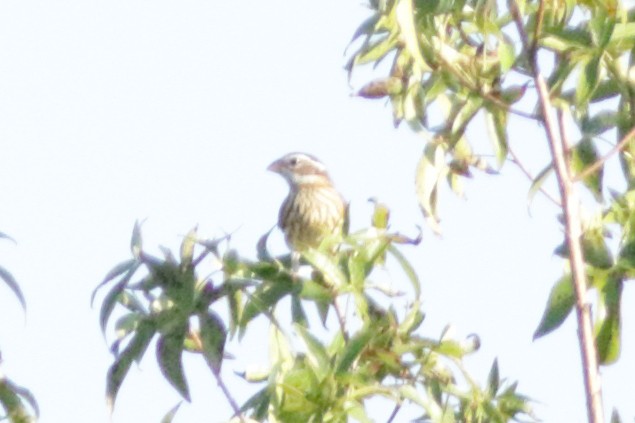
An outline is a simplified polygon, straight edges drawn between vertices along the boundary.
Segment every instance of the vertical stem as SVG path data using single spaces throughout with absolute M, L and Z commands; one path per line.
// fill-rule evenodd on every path
M 537 90 L 542 117 L 557 178 L 565 221 L 566 243 L 570 254 L 569 258 L 576 299 L 575 305 L 578 329 L 579 348 L 581 353 L 588 419 L 589 423 L 604 423 L 604 418 L 597 352 L 594 338 L 590 308 L 587 298 L 587 280 L 582 245 L 582 226 L 579 201 L 567 155 L 570 145 L 564 121 L 561 114 L 558 124 L 554 121 L 549 91 L 540 70 L 537 57 L 537 43 L 540 33 L 536 32 L 533 37 L 534 41 L 530 44 L 518 4 L 518 0 L 509 0 L 508 4 L 530 64 Z M 538 19 L 541 22 L 544 9 L 544 0 L 540 0 Z M 541 26 L 539 21 L 537 32 Z
M 557 140 L 556 131 L 556 124 L 553 119 L 547 86 L 540 72 L 536 69 L 534 77 L 538 91 L 540 103 L 552 157 L 554 162 L 565 220 L 565 227 L 566 241 L 570 256 L 570 264 L 576 299 L 575 305 L 578 328 L 579 345 L 582 359 L 588 418 L 589 423 L 604 423 L 604 418 L 597 352 L 594 338 L 590 308 L 587 298 L 587 281 L 584 258 L 582 248 L 582 223 L 580 217 L 579 199 L 574 186 L 573 176 L 566 156 L 569 142 L 562 118 L 559 123 L 561 138 Z

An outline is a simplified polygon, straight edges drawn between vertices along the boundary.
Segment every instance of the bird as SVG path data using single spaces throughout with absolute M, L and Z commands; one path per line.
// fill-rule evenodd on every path
M 325 239 L 335 239 L 342 235 L 347 213 L 347 206 L 341 194 L 336 190 L 324 164 L 313 155 L 298 152 L 294 152 L 285 155 L 271 163 L 267 169 L 282 176 L 289 185 L 289 192 L 280 209 L 278 219 L 278 225 L 285 235 L 286 242 L 292 251 L 300 253 L 310 248 L 319 248 Z

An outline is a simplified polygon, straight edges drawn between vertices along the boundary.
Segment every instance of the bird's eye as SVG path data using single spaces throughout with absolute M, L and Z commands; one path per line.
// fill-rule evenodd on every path
M 293 166 L 297 165 L 298 161 L 298 158 L 297 157 L 293 157 L 289 159 L 289 163 L 292 167 Z

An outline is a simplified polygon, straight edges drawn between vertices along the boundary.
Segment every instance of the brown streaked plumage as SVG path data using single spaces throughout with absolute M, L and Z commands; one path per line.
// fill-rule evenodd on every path
M 271 164 L 267 169 L 281 175 L 289 185 L 289 193 L 282 205 L 279 214 L 278 225 L 283 230 L 288 245 L 295 251 L 301 251 L 309 247 L 315 248 L 320 245 L 324 238 L 332 234 L 341 234 L 346 212 L 346 206 L 342 197 L 334 187 L 324 165 L 314 156 L 303 153 L 289 153 Z

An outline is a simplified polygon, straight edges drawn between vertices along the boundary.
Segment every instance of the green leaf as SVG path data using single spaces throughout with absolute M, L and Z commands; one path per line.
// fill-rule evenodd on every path
M 409 85 L 405 93 L 403 105 L 404 114 L 404 118 L 410 126 L 416 133 L 422 130 L 422 125 L 425 125 L 426 121 L 426 113 L 423 101 L 424 94 L 420 83 L 416 82 Z
M 605 239 L 603 235 L 600 231 L 588 231 L 583 234 L 582 243 L 584 259 L 589 264 L 597 268 L 604 269 L 610 269 L 613 265 L 613 258 Z
M 455 340 L 450 339 L 446 340 L 442 340 L 435 349 L 438 353 L 459 359 L 463 358 L 465 356 L 466 352 L 461 343 Z
M 311 280 L 307 280 L 302 282 L 302 288 L 300 294 L 301 298 L 315 301 L 326 302 L 330 302 L 333 296 L 331 292 L 327 288 L 320 284 L 316 282 Z
M 620 309 L 623 284 L 622 279 L 612 278 L 607 281 L 600 293 L 600 300 L 606 310 L 606 314 L 596 329 L 596 342 L 600 363 L 605 365 L 614 363 L 618 358 L 620 353 L 621 339 L 620 328 L 621 330 L 621 316 Z
M 613 79 L 609 79 L 599 83 L 591 99 L 591 103 L 600 102 L 612 98 L 621 94 L 621 88 L 620 83 Z M 602 112 L 598 113 L 602 115 Z
M 527 203 L 529 208 L 532 201 L 537 192 L 542 188 L 546 180 L 554 170 L 553 163 L 551 163 L 541 171 L 533 180 L 528 193 Z
M 352 365 L 366 346 L 375 333 L 370 328 L 365 328 L 356 333 L 350 340 L 342 354 L 338 358 L 336 366 L 336 374 L 340 374 L 349 371 Z
M 621 247 L 619 255 L 619 265 L 628 269 L 635 269 L 635 240 L 629 241 Z
M 307 346 L 309 358 L 316 364 L 315 368 L 319 370 L 325 370 L 329 368 L 330 360 L 326 349 L 318 339 L 311 334 L 305 326 L 299 325 L 294 325 L 295 328 L 304 341 L 305 345 Z
M 117 338 L 121 340 L 134 331 L 144 319 L 144 317 L 142 314 L 133 312 L 120 317 L 115 324 L 115 334 Z
M 272 257 L 267 248 L 267 244 L 268 238 L 274 228 L 269 230 L 269 231 L 262 235 L 257 244 L 257 257 L 259 261 L 264 262 L 272 261 Z
M 200 330 L 204 356 L 208 364 L 214 373 L 218 373 L 221 367 L 227 335 L 227 331 L 221 318 L 214 311 L 209 311 L 205 314 L 199 314 Z
M 368 417 L 366 409 L 363 404 L 357 401 L 347 401 L 345 405 L 346 413 L 349 417 L 360 423 L 372 423 L 375 421 Z
M 0 418 L 3 422 L 7 417 L 9 422 L 14 423 L 35 423 L 39 417 L 39 408 L 36 400 L 32 393 L 27 389 L 17 385 L 6 377 L 0 378 L 0 403 L 8 416 Z M 25 407 L 25 401 L 33 411 L 35 416 Z
M 618 410 L 614 408 L 612 412 L 611 417 L 610 423 L 622 423 Z
M 398 333 L 401 336 L 407 336 L 411 335 L 414 331 L 418 329 L 425 317 L 425 314 L 421 311 L 420 306 L 419 300 L 415 300 L 413 304 L 410 307 L 410 309 L 399 326 Z
M 580 74 L 575 95 L 575 102 L 576 106 L 584 109 L 589 100 L 592 96 L 598 85 L 599 79 L 601 60 L 601 53 L 599 55 L 590 59 L 584 66 Z
M 17 242 L 10 236 L 5 233 L 1 232 L 0 233 L 0 239 L 7 239 L 11 241 L 15 244 L 17 244 Z
M 183 402 L 179 402 L 169 411 L 165 414 L 160 423 L 172 423 L 172 422 L 182 403 Z
M 235 289 L 231 288 L 227 297 L 228 304 L 229 310 L 229 327 L 232 337 L 234 336 L 242 318 L 243 312 L 244 310 L 243 293 L 240 289 Z
M 361 65 L 381 60 L 396 47 L 399 41 L 397 34 L 389 34 L 374 42 L 370 43 L 362 48 L 354 57 L 354 65 Z
M 495 397 L 498 391 L 500 384 L 500 377 L 498 363 L 497 359 L 495 359 L 488 375 L 487 390 L 490 397 Z
M 139 265 L 135 266 L 138 260 L 134 259 L 130 259 L 120 263 L 110 270 L 100 284 L 96 287 L 92 293 L 91 298 L 91 307 L 92 307 L 97 291 L 109 282 L 125 272 L 129 272 L 133 267 L 137 269 Z
M 137 259 L 140 258 L 142 250 L 142 243 L 141 226 L 143 222 L 136 221 L 133 230 L 130 246 L 133 257 Z
M 100 311 L 100 326 L 105 337 L 105 332 L 108 320 L 117 303 L 121 302 L 123 295 L 122 295 L 130 280 L 137 270 L 139 266 L 138 262 L 135 261 L 132 267 L 129 267 L 127 274 L 123 276 L 121 280 L 112 288 L 104 298 Z
M 393 127 L 398 128 L 400 124 L 404 117 L 404 95 L 395 95 L 390 97 L 390 102 L 392 106 L 393 118 Z
M 449 135 L 449 144 L 452 146 L 456 144 L 464 135 L 468 125 L 479 111 L 483 105 L 484 100 L 481 96 L 472 95 L 461 105 L 459 110 L 452 120 Z
M 447 166 L 445 162 L 445 147 L 439 143 L 430 142 L 425 146 L 423 155 L 419 161 L 417 168 L 415 183 L 418 202 L 421 210 L 428 224 L 435 233 L 440 233 L 439 220 L 437 214 L 437 196 L 439 183 L 447 173 Z
M 243 310 L 240 322 L 241 331 L 243 331 L 248 323 L 255 317 L 264 311 L 268 310 L 276 305 L 280 299 L 289 294 L 293 291 L 294 285 L 291 280 L 284 281 L 280 280 L 275 282 L 265 282 L 259 286 L 249 299 Z
M 4 380 L 0 380 L 0 403 L 7 413 L 6 417 L 2 416 L 2 420 L 8 419 L 10 422 L 27 423 L 36 421 L 30 417 L 28 412 L 17 394 L 9 386 L 8 381 Z
M 306 314 L 302 305 L 301 299 L 298 293 L 293 293 L 291 297 L 291 307 L 292 321 L 296 324 L 301 325 L 308 326 L 308 320 Z
M 351 287 L 358 292 L 363 291 L 366 274 L 367 263 L 365 257 L 358 253 L 354 253 L 349 256 L 348 261 L 348 271 L 350 279 Z
M 575 296 L 573 288 L 573 282 L 570 274 L 566 274 L 555 284 L 551 291 L 543 316 L 539 325 L 534 334 L 534 339 L 544 336 L 554 330 L 562 324 L 573 308 L 575 301 Z
M 191 268 L 184 271 L 178 265 L 166 261 L 148 265 L 152 278 L 164 291 L 167 296 L 183 310 L 190 310 L 194 305 L 196 294 L 195 286 L 196 282 L 194 272 Z
M 22 308 L 26 313 L 26 304 L 25 299 L 21 290 L 17 282 L 11 274 L 11 273 L 2 267 L 0 267 L 0 277 L 11 290 L 20 302 Z
M 117 358 L 108 370 L 106 394 L 109 408 L 112 413 L 118 391 L 130 368 L 131 364 L 135 361 L 140 361 L 155 333 L 155 328 L 151 321 L 146 320 L 142 322 L 124 350 Z
M 586 115 L 581 122 L 581 130 L 586 138 L 599 135 L 613 128 L 617 125 L 619 117 L 618 113 L 614 111 L 605 111 L 598 112 L 595 116 L 589 118 Z
M 390 212 L 389 208 L 384 204 L 380 202 L 375 199 L 370 200 L 374 205 L 372 220 L 372 226 L 376 228 L 382 229 L 386 229 L 388 227 Z
M 253 410 L 253 415 L 252 417 L 258 421 L 264 421 L 268 416 L 268 411 L 270 403 L 271 397 L 271 389 L 267 386 L 266 386 L 251 397 L 241 406 L 240 411 L 243 412 L 250 410 Z
M 172 332 L 164 334 L 158 339 L 156 349 L 157 359 L 161 372 L 167 380 L 185 400 L 190 401 L 190 397 L 188 385 L 183 371 L 182 360 L 182 355 L 184 347 L 184 340 L 187 329 L 187 326 L 181 326 Z
M 600 364 L 605 365 L 612 364 L 617 361 L 620 353 L 620 327 L 621 327 L 619 315 L 610 314 L 602 320 L 596 332 L 596 342 Z
M 415 270 L 403 254 L 393 245 L 388 245 L 388 251 L 398 262 L 408 278 L 413 287 L 415 295 L 415 299 L 419 299 L 421 295 L 421 291 L 420 282 L 417 274 Z
M 316 300 L 315 303 L 322 325 L 326 328 L 326 323 L 328 316 L 328 315 L 330 308 L 330 302 L 320 300 Z
M 333 254 L 327 254 L 315 249 L 309 249 L 302 252 L 302 256 L 314 267 L 321 272 L 325 282 L 332 287 L 338 288 L 347 285 L 347 278 L 338 265 Z
M 585 262 L 596 268 L 603 269 L 610 269 L 613 265 L 613 257 L 600 229 L 600 230 L 589 230 L 582 235 L 582 245 Z M 555 254 L 568 259 L 569 257 L 569 252 L 567 244 L 565 242 L 555 250 Z
M 367 35 L 368 36 L 372 35 L 375 28 L 381 16 L 381 13 L 375 13 L 367 18 L 357 29 L 353 35 L 349 43 L 353 43 L 356 39 L 363 35 Z
M 514 64 L 516 60 L 516 55 L 514 45 L 512 41 L 504 39 L 499 41 L 498 46 L 498 55 L 500 63 L 501 71 L 503 73 L 505 73 L 511 69 Z
M 127 284 L 128 280 L 124 278 L 113 287 L 108 293 L 104 299 L 100 311 L 100 327 L 103 335 L 105 336 L 105 332 L 108 321 L 111 314 L 115 307 L 118 302 L 120 295 L 125 288 Z
M 419 33 L 417 30 L 415 22 L 415 14 L 413 8 L 413 0 L 397 0 L 395 9 L 397 22 L 401 33 L 400 36 L 401 40 L 405 42 L 405 47 L 413 58 L 416 65 L 423 70 L 428 70 L 429 67 L 423 56 L 419 42 Z
M 635 22 L 629 22 L 627 23 L 617 23 L 615 26 L 611 35 L 611 39 L 610 43 L 613 45 L 620 45 L 631 49 L 635 39 Z
M 591 138 L 584 138 L 572 148 L 571 165 L 575 173 L 580 173 L 593 164 L 599 159 L 599 155 L 595 146 Z M 602 189 L 603 167 L 602 167 L 583 179 L 584 184 L 595 196 L 598 201 L 602 201 Z
M 507 112 L 498 108 L 491 108 L 485 115 L 487 121 L 491 139 L 492 137 L 494 151 L 496 156 L 499 168 L 501 168 L 504 164 L 508 154 L 507 133 Z
M 616 23 L 616 19 L 607 15 L 606 10 L 602 8 L 597 8 L 589 22 L 589 26 L 591 30 L 591 34 L 595 45 L 601 49 L 605 49 L 611 39 Z
M 553 27 L 549 29 L 553 32 L 552 33 L 558 40 L 562 44 L 561 48 L 558 48 L 558 44 L 550 44 L 555 41 L 547 38 L 551 37 L 545 37 L 541 40 L 548 48 L 552 48 L 558 51 L 563 50 L 568 50 L 573 48 L 584 49 L 589 49 L 593 41 L 590 33 L 586 28 L 580 27 Z
M 184 269 L 191 265 L 193 258 L 194 248 L 197 243 L 197 225 L 186 234 L 186 235 L 181 245 L 180 249 L 181 265 Z

